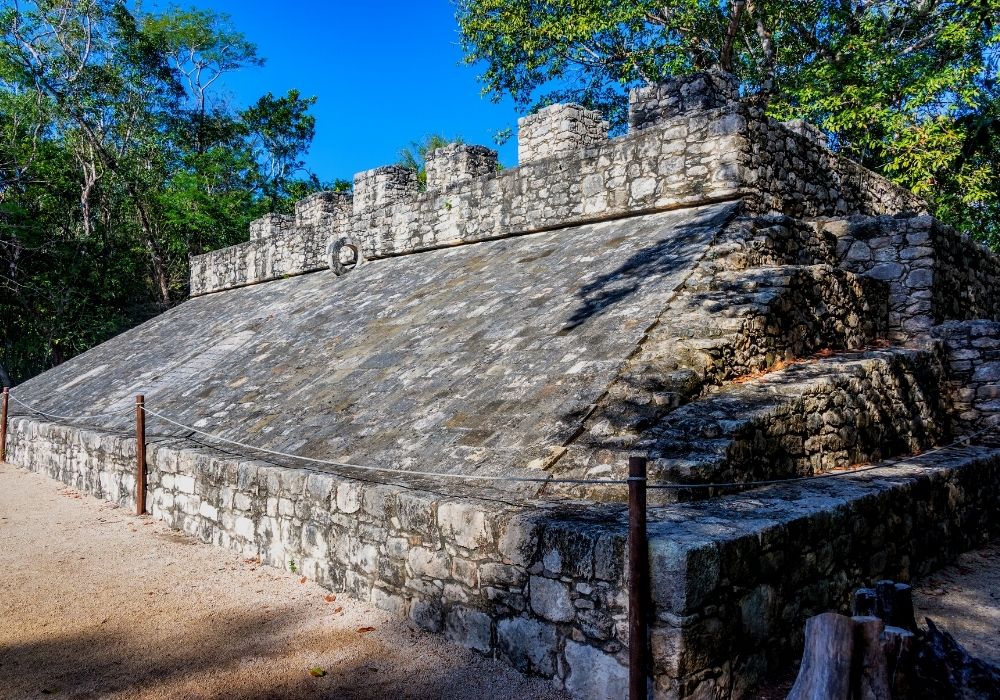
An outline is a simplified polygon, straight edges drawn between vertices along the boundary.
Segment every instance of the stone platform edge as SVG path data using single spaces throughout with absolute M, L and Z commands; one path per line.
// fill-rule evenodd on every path
M 627 595 L 624 577 L 625 513 L 621 506 L 573 502 L 521 503 L 453 496 L 244 460 L 167 440 L 147 446 L 151 515 L 202 540 L 285 569 L 294 569 L 334 590 L 342 590 L 470 648 L 505 659 L 519 670 L 549 678 L 577 697 L 623 697 L 627 676 Z M 723 692 L 739 697 L 770 670 L 786 667 L 799 651 L 803 619 L 816 612 L 845 608 L 851 588 L 884 577 L 909 581 L 983 541 L 1000 524 L 1000 451 L 974 447 L 927 456 L 865 474 L 767 488 L 705 502 L 650 508 L 650 549 L 655 620 L 652 629 L 656 698 L 702 697 L 702 693 Z M 128 437 L 14 416 L 8 446 L 9 461 L 119 505 L 134 508 L 135 439 Z

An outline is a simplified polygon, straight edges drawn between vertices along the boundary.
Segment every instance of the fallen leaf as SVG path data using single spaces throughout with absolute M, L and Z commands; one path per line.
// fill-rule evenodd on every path
M 325 596 L 324 600 L 328 603 L 330 603 L 336 601 L 336 595 L 329 595 Z
M 335 608 L 333 612 L 336 614 L 337 613 L 339 613 L 343 611 L 343 607 L 339 606 L 336 608 Z
M 299 582 L 300 584 L 304 584 L 305 583 L 307 579 L 304 576 L 300 578 Z
M 326 675 L 326 671 L 319 667 L 314 667 L 309 669 L 309 673 L 314 677 L 323 677 Z
M 375 627 L 365 626 L 365 627 L 361 627 L 357 629 L 358 634 L 359 633 L 365 633 L 370 632 L 375 630 Z

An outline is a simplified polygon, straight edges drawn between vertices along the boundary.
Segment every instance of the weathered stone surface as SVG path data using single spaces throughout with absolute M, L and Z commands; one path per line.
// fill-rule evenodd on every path
M 556 628 L 549 624 L 526 618 L 519 617 L 499 621 L 497 625 L 498 651 L 520 670 L 547 676 L 554 676 L 556 668 L 556 651 L 557 635 Z
M 567 585 L 558 580 L 536 576 L 532 576 L 530 582 L 530 599 L 532 609 L 543 618 L 555 622 L 567 622 L 575 618 L 575 610 L 570 597 L 570 592 Z
M 557 104 L 541 108 L 537 113 L 518 119 L 518 158 L 519 164 L 555 157 L 575 156 L 584 149 L 600 146 L 607 140 L 609 126 L 598 112 L 573 104 Z
M 569 670 L 565 686 L 575 697 L 587 700 L 613 700 L 628 697 L 628 669 L 611 657 L 592 646 L 567 642 L 565 652 L 566 659 Z

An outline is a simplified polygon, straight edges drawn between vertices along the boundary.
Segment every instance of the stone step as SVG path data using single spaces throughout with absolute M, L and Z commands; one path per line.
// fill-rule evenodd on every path
M 933 351 L 897 348 L 836 356 L 802 362 L 746 382 L 726 385 L 711 395 L 676 409 L 633 447 L 650 455 L 650 479 L 685 484 L 743 483 L 817 474 L 858 464 L 922 451 L 942 441 L 949 429 L 941 395 L 943 372 L 939 358 Z M 727 489 L 707 488 L 656 491 L 658 502 L 706 498 Z
M 778 363 L 826 349 L 860 349 L 879 337 L 885 325 L 885 296 L 883 287 L 876 282 L 823 265 L 732 270 L 715 274 L 712 284 L 699 284 L 687 289 L 674 300 L 584 423 L 581 431 L 560 456 L 552 472 L 561 476 L 596 478 L 609 475 L 612 465 L 624 465 L 626 452 L 667 414 L 711 387 L 744 375 L 761 372 Z

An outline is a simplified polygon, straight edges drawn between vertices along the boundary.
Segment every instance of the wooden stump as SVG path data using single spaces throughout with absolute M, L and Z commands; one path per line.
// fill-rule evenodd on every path
M 851 618 L 835 613 L 825 613 L 811 618 L 806 622 L 803 658 L 798 677 L 788 696 L 788 700 L 848 700 L 850 696 L 852 663 L 854 648 L 854 623 Z

